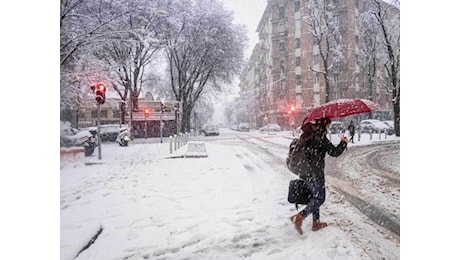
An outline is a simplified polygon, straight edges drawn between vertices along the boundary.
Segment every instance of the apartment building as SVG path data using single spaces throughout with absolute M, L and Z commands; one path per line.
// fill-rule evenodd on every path
M 364 85 L 364 79 L 360 59 L 362 40 L 360 36 L 358 22 L 364 6 L 364 0 L 346 0 L 342 1 L 334 0 L 321 1 L 287 0 L 268 0 L 267 5 L 258 25 L 259 42 L 254 49 L 247 67 L 240 79 L 240 95 L 248 98 L 249 104 L 256 104 L 252 117 L 257 128 L 267 123 L 277 123 L 286 129 L 291 125 L 299 125 L 310 108 L 335 99 L 344 98 L 369 98 L 380 104 L 384 108 L 391 108 L 391 95 L 382 87 L 377 86 L 370 95 Z M 297 109 L 293 115 L 287 113 L 292 105 Z

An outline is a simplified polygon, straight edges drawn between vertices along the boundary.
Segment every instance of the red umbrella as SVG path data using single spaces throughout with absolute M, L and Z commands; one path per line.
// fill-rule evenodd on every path
M 370 112 L 380 108 L 378 104 L 366 99 L 337 99 L 313 108 L 308 112 L 304 122 L 312 121 L 318 118 L 324 117 L 335 118 L 343 117 L 355 114 Z

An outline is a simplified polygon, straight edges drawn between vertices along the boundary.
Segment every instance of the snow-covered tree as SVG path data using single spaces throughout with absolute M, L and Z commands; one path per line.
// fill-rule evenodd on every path
M 364 27 L 367 30 L 365 36 L 367 40 L 365 47 L 366 67 L 366 71 L 370 73 L 367 78 L 373 85 L 370 85 L 371 91 L 374 83 L 376 72 L 381 71 L 380 76 L 382 84 L 392 96 L 395 125 L 395 134 L 400 137 L 400 22 L 399 1 L 394 1 L 394 3 L 390 4 L 377 0 L 369 0 L 365 2 L 365 8 L 366 12 L 363 15 Z
M 216 0 L 199 0 L 195 1 L 172 1 L 171 8 L 175 8 L 175 14 L 168 19 L 168 31 L 165 35 L 166 48 L 171 86 L 176 100 L 181 102 L 183 106 L 183 117 L 181 131 L 190 129 L 190 119 L 194 106 L 208 87 L 217 92 L 221 91 L 223 86 L 228 83 L 241 71 L 243 64 L 244 49 L 247 39 L 244 28 L 238 25 L 233 25 L 233 15 L 223 7 L 222 3 Z
M 156 54 L 162 47 L 159 37 L 162 33 L 162 23 L 164 18 L 168 15 L 163 9 L 164 1 L 144 1 L 130 0 L 117 7 L 120 10 L 127 10 L 126 14 L 120 19 L 110 25 L 109 30 L 112 32 L 106 38 L 93 52 L 101 67 L 105 68 L 108 73 L 110 85 L 119 95 L 122 101 L 121 110 L 123 121 L 126 113 L 126 105 L 131 103 L 133 112 L 138 110 L 138 98 L 145 84 L 153 83 L 155 79 L 151 70 L 149 73 L 148 65 L 152 63 Z
M 338 5 L 340 1 L 322 0 L 309 0 L 310 14 L 306 18 L 305 22 L 310 26 L 310 31 L 312 35 L 314 45 L 318 46 L 319 54 L 314 54 L 314 56 L 318 55 L 318 59 L 314 58 L 313 63 L 310 67 L 311 70 L 322 75 L 325 82 L 325 103 L 333 99 L 332 94 L 331 77 L 333 73 L 339 73 L 339 66 L 344 57 L 340 43 L 341 36 L 340 32 L 341 26 L 339 11 L 340 10 L 339 6 L 335 6 L 334 2 L 336 1 Z
M 61 0 L 60 10 L 60 98 L 61 111 L 78 111 L 82 101 L 88 98 L 90 86 L 103 79 L 106 79 L 104 71 L 94 63 L 94 59 L 91 54 L 91 50 L 105 40 L 110 33 L 109 26 L 127 13 L 124 9 L 114 8 L 121 1 L 101 0 L 90 1 L 82 0 Z

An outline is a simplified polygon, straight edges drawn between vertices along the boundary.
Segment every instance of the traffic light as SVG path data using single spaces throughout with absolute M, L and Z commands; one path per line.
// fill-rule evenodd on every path
M 167 102 L 166 101 L 162 101 L 161 104 L 161 112 L 165 112 L 165 110 L 167 106 Z
M 290 115 L 294 115 L 295 113 L 295 106 L 293 105 L 291 105 L 288 111 L 289 116 Z
M 105 102 L 105 93 L 107 89 L 106 85 L 103 83 L 97 83 L 97 85 L 95 87 L 96 101 L 100 104 L 104 104 Z
M 151 111 L 147 108 L 145 108 L 144 111 L 145 116 L 148 116 L 150 112 Z

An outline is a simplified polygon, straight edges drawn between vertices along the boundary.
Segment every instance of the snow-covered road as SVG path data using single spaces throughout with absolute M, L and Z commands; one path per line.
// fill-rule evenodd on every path
M 287 169 L 284 164 L 288 145 L 292 137 L 287 133 L 270 136 L 257 133 L 234 133 L 229 130 L 218 137 L 198 139 L 206 145 L 207 158 L 192 158 L 169 159 L 167 158 L 184 152 L 186 146 L 169 155 L 169 143 L 134 143 L 127 147 L 120 147 L 115 144 L 103 144 L 103 163 L 73 168 L 65 166 L 61 171 L 61 259 L 147 259 L 372 259 L 399 259 L 399 239 L 395 239 L 390 232 L 376 224 L 346 200 L 343 195 L 331 186 L 327 185 L 327 198 L 322 210 L 322 219 L 331 225 L 325 229 L 317 232 L 310 231 L 311 216 L 305 220 L 303 237 L 298 235 L 288 217 L 296 213 L 295 207 L 286 201 L 288 182 L 295 177 Z M 399 161 L 399 154 L 388 155 L 388 168 L 395 169 L 394 161 Z M 98 162 L 96 154 L 87 161 Z

